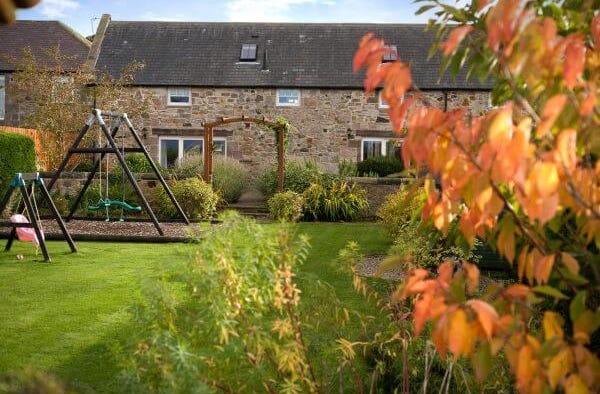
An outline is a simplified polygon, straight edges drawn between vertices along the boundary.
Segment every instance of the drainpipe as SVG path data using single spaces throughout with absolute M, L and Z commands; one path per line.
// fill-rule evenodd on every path
M 444 107 L 443 109 L 445 113 L 448 109 L 448 94 L 446 90 L 443 91 L 444 99 Z

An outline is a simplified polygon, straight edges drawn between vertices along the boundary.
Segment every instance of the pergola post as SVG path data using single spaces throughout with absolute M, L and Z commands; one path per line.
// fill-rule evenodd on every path
M 285 160 L 285 133 L 283 129 L 279 128 L 276 133 L 277 137 L 278 168 L 277 172 L 278 180 L 278 192 L 284 192 L 284 182 Z
M 212 126 L 206 126 L 204 130 L 204 180 L 212 186 L 212 158 L 213 154 L 212 150 L 213 144 L 213 130 Z

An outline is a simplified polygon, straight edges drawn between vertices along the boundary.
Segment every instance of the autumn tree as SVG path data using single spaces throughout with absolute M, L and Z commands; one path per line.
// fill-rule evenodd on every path
M 104 110 L 126 112 L 134 121 L 144 115 L 148 104 L 148 98 L 134 96 L 128 86 L 133 80 L 137 71 L 144 66 L 140 63 L 133 63 L 125 67 L 119 77 L 115 78 L 107 74 L 94 71 L 83 65 L 73 68 L 74 59 L 61 53 L 60 48 L 56 47 L 48 50 L 37 58 L 29 48 L 25 49 L 17 63 L 16 72 L 12 75 L 11 84 L 21 110 L 28 114 L 22 122 L 23 126 L 36 129 L 40 133 L 44 146 L 45 159 L 43 165 L 49 170 L 56 168 L 60 163 L 72 141 L 81 129 L 94 105 Z
M 430 323 L 432 339 L 439 353 L 470 358 L 477 377 L 483 380 L 498 352 L 504 352 L 515 377 L 517 391 L 524 393 L 563 391 L 567 393 L 600 393 L 600 371 L 598 333 L 600 322 L 600 161 L 600 109 L 598 103 L 600 68 L 600 20 L 598 0 L 573 1 L 471 0 L 462 9 L 439 1 L 426 1 L 420 12 L 432 11 L 437 18 L 429 24 L 436 32 L 444 66 L 456 71 L 465 67 L 469 76 L 494 81 L 493 95 L 494 108 L 482 116 L 470 117 L 466 108 L 444 112 L 431 103 L 412 82 L 410 64 L 402 61 L 382 63 L 382 56 L 389 50 L 382 39 L 370 34 L 363 38 L 354 60 L 354 70 L 366 68 L 365 89 L 369 94 L 383 84 L 383 97 L 390 105 L 389 112 L 395 132 L 405 136 L 402 151 L 405 164 L 429 171 L 423 183 L 428 198 L 421 216 L 443 231 L 456 222 L 464 238 L 472 244 L 476 238 L 487 241 L 515 268 L 518 284 L 490 286 L 484 293 L 478 291 L 479 269 L 471 263 L 443 262 L 435 275 L 423 269 L 414 269 L 393 295 L 394 303 L 414 296 L 413 320 L 417 335 Z M 411 90 L 410 98 L 403 99 L 406 92 Z

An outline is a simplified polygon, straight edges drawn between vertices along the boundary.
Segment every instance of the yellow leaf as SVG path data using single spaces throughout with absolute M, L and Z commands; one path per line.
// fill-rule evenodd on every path
M 553 194 L 557 191 L 559 184 L 559 177 L 556 164 L 547 160 L 542 162 L 536 162 L 532 171 L 532 175 L 536 178 L 534 178 L 536 189 L 541 198 L 547 197 Z
M 567 379 L 564 386 L 565 394 L 588 394 L 589 392 L 585 384 L 578 374 L 571 374 Z
M 465 311 L 461 309 L 457 309 L 450 317 L 449 321 L 448 338 L 448 348 L 454 355 L 454 359 L 457 360 L 462 355 L 467 356 L 472 352 L 474 344 L 474 336 Z
M 561 255 L 562 259 L 562 263 L 566 266 L 569 271 L 574 274 L 578 276 L 580 268 L 578 261 L 571 255 L 569 253 L 563 252 Z
M 546 340 L 549 340 L 553 338 L 558 338 L 562 339 L 564 336 L 563 329 L 562 331 L 563 319 L 556 312 L 546 311 L 544 315 L 543 322 L 543 326 Z
M 483 301 L 474 299 L 467 302 L 467 303 L 475 312 L 477 316 L 479 322 L 482 328 L 488 339 L 488 340 L 492 339 L 493 334 L 495 325 L 499 318 L 497 313 L 495 309 L 489 304 Z
M 555 390 L 558 384 L 561 380 L 572 368 L 572 364 L 573 362 L 571 353 L 569 349 L 565 348 L 560 351 L 549 363 L 548 368 L 548 378 L 552 389 Z

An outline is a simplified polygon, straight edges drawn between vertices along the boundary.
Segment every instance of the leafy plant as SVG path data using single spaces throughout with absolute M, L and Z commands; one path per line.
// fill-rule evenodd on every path
M 211 188 L 209 184 L 198 178 L 186 178 L 188 179 L 177 180 L 173 181 L 170 186 L 172 192 L 186 215 L 190 218 L 210 219 L 216 210 L 219 199 L 219 195 Z M 177 210 L 162 187 L 158 189 L 157 200 L 158 210 L 160 215 L 166 217 L 177 217 Z
M 410 223 L 420 222 L 421 212 L 426 200 L 426 195 L 424 189 L 414 186 L 401 186 L 398 192 L 387 196 L 385 201 L 380 207 L 377 212 L 377 216 L 390 235 L 395 239 L 402 228 Z
M 338 221 L 342 220 L 349 221 L 356 219 L 360 213 L 367 209 L 368 203 L 365 191 L 361 188 L 357 184 L 342 180 L 333 179 L 326 181 L 318 181 L 310 185 L 303 194 L 305 201 L 305 217 L 312 220 L 331 221 Z
M 297 162 L 299 161 L 287 161 L 285 167 L 285 171 L 284 182 L 285 190 L 293 191 L 297 193 L 303 193 L 309 187 L 312 182 L 316 180 L 321 176 L 321 172 L 315 162 L 309 161 Z M 277 168 L 273 167 L 268 169 L 257 178 L 257 186 L 259 190 L 264 196 L 268 198 L 274 195 L 277 191 Z
M 36 168 L 36 159 L 34 142 L 29 137 L 14 133 L 4 132 L 0 132 L 0 199 L 3 198 L 9 187 L 9 185 L 16 173 L 33 172 Z
M 355 161 L 343 159 L 338 162 L 338 173 L 340 177 L 345 178 L 353 177 L 357 176 L 357 165 Z
M 304 199 L 302 195 L 292 191 L 285 192 L 277 193 L 268 200 L 268 204 L 269 210 L 274 219 L 292 222 L 296 222 L 302 217 L 304 204 Z
M 176 179 L 181 180 L 189 178 L 203 178 L 203 158 L 201 155 L 191 154 L 185 156 L 177 161 L 174 167 L 169 169 L 169 173 Z
M 213 186 L 214 188 L 226 202 L 231 203 L 237 202 L 248 186 L 249 176 L 247 171 L 239 161 L 225 156 L 218 156 L 214 158 L 213 167 Z
M 353 61 L 355 70 L 366 67 L 365 89 L 371 93 L 385 80 L 382 96 L 390 105 L 389 113 L 395 133 L 404 133 L 403 159 L 419 169 L 428 168 L 424 184 L 427 199 L 421 216 L 445 233 L 455 225 L 470 244 L 480 237 L 495 248 L 516 269 L 520 283 L 490 288 L 483 294 L 477 293 L 480 272 L 476 266 L 464 261 L 458 271 L 454 261 L 444 261 L 434 277 L 425 269 L 415 269 L 393 294 L 395 303 L 416 295 L 413 312 L 416 336 L 424 330 L 427 322 L 433 322 L 432 338 L 441 357 L 450 352 L 455 360 L 469 358 L 477 378 L 482 382 L 502 351 L 514 374 L 516 390 L 523 393 L 566 392 L 600 392 L 599 328 L 600 308 L 597 301 L 600 276 L 598 253 L 600 246 L 600 170 L 597 131 L 600 125 L 597 101 L 600 66 L 597 60 L 600 47 L 600 17 L 588 3 L 567 0 L 556 3 L 507 0 L 466 2 L 461 8 L 435 0 L 421 7 L 421 12 L 432 10 L 437 19 L 431 22 L 440 40 L 433 48 L 442 50 L 443 65 L 456 75 L 464 64 L 468 74 L 484 78 L 491 76 L 495 84 L 493 98 L 498 107 L 474 118 L 464 108 L 445 112 L 420 94 L 411 77 L 410 65 L 399 61 L 381 64 L 386 49 L 384 40 L 367 34 L 363 39 Z M 410 98 L 402 97 L 407 90 L 415 92 Z
M 143 153 L 129 153 L 125 155 L 125 161 L 129 169 L 133 173 L 151 173 L 153 172 L 152 168 L 150 164 Z M 159 169 L 160 171 L 160 164 L 155 163 Z
M 299 307 L 300 293 L 294 281 L 293 269 L 303 263 L 306 255 L 307 241 L 302 238 L 294 241 L 287 227 L 267 227 L 231 214 L 224 218 L 223 224 L 206 233 L 206 238 L 198 244 L 198 251 L 188 264 L 175 266 L 164 272 L 160 281 L 149 284 L 144 290 L 144 303 L 135 310 L 136 338 L 125 380 L 127 391 L 160 392 L 197 392 L 217 390 L 232 392 L 254 391 L 262 389 L 272 392 L 320 392 L 321 383 L 308 356 Z
M 399 159 L 393 156 L 380 156 L 368 158 L 356 164 L 358 176 L 373 176 L 384 177 L 393 174 L 402 172 L 404 168 L 403 162 Z

